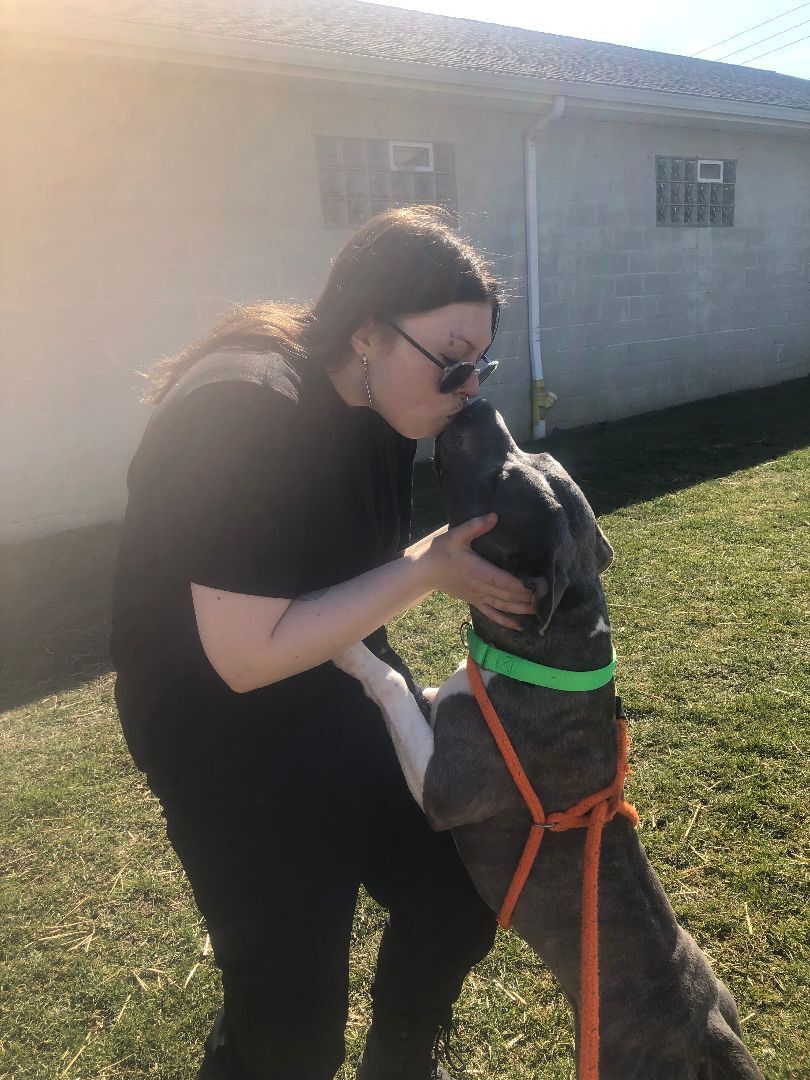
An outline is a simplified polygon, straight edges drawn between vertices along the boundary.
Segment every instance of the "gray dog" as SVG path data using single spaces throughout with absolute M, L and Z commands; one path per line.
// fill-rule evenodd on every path
M 527 455 L 517 447 L 498 412 L 480 398 L 461 413 L 436 441 L 436 466 L 450 526 L 495 510 L 498 526 L 473 543 L 478 554 L 523 579 L 530 588 L 542 577 L 549 587 L 536 590 L 536 616 L 519 616 L 523 631 L 506 630 L 472 609 L 475 635 L 493 647 L 551 668 L 580 671 L 606 668 L 612 657 L 610 625 L 600 577 L 614 555 L 580 489 L 550 454 Z M 681 928 L 628 818 L 616 815 L 604 828 L 599 875 L 599 1078 L 607 1080 L 764 1080 L 741 1040 L 736 1003 L 690 935 Z M 461 857 L 482 898 L 497 912 L 501 907 L 531 827 L 528 810 L 483 719 L 463 666 L 434 694 L 429 724 L 400 675 L 358 644 L 334 661 L 363 683 L 367 694 L 380 705 L 410 789 L 435 830 L 451 829 Z M 617 772 L 617 726 L 613 680 L 593 690 L 557 691 L 482 669 L 483 683 L 546 814 L 564 810 L 611 784 Z M 547 833 L 514 911 L 512 926 L 554 973 L 576 1016 L 580 1014 L 580 926 L 585 829 Z

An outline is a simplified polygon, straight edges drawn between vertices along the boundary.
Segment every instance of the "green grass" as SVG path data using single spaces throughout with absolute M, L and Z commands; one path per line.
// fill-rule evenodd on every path
M 550 440 L 548 447 L 575 475 L 595 505 L 618 557 L 605 578 L 619 659 L 618 682 L 627 707 L 632 741 L 630 795 L 641 815 L 641 836 L 682 923 L 694 934 L 738 999 L 748 1044 L 769 1079 L 810 1077 L 806 1008 L 808 992 L 807 910 L 808 694 L 807 637 L 810 518 L 807 381 L 692 406 Z M 104 652 L 107 597 L 117 528 L 101 527 L 4 550 L 4 712 L 0 722 L 0 1078 L 152 1078 L 179 1080 L 193 1077 L 203 1038 L 218 1003 L 218 977 L 187 885 L 162 830 L 158 807 L 129 761 L 116 722 Z M 556 1080 L 572 1077 L 572 1025 L 552 980 L 519 939 L 501 933 L 495 949 L 470 977 L 457 1010 L 472 1077 Z M 396 623 L 391 636 L 425 683 L 447 677 L 463 653 L 458 631 L 465 614 L 462 605 L 437 594 Z M 356 1062 L 368 1013 L 367 990 L 383 916 L 371 902 L 362 903 L 355 922 L 348 1055 Z M 429 471 L 419 469 L 416 518 L 421 531 L 435 523 L 439 506 Z

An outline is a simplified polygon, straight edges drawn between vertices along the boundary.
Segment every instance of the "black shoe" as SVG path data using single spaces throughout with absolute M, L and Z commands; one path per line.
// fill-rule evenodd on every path
M 356 1080 L 453 1080 L 452 1076 L 438 1064 L 438 1044 L 446 1039 L 452 1024 L 448 1012 L 439 1017 L 434 1013 L 418 1017 L 402 1017 L 375 1011 L 366 1040 L 365 1050 L 356 1075 Z

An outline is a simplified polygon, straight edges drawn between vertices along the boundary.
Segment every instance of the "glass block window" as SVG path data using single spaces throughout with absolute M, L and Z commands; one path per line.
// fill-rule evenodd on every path
M 698 227 L 728 227 L 734 225 L 735 187 L 736 183 L 736 160 L 723 160 L 656 156 L 656 225 L 667 227 L 677 226 Z
M 355 228 L 374 214 L 393 207 L 421 204 L 438 204 L 456 213 L 457 199 L 454 146 L 450 143 L 421 143 L 315 135 L 315 141 L 324 227 L 329 229 Z

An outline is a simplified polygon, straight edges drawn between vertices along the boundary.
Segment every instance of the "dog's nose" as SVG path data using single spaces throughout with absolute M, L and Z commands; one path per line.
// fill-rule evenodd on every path
M 453 426 L 458 430 L 483 430 L 485 426 L 485 417 L 488 412 L 492 411 L 492 407 L 486 399 L 478 395 L 470 400 L 466 406 L 457 414 L 453 421 Z
M 475 416 L 480 412 L 485 401 L 479 394 L 469 400 L 462 410 L 461 410 L 454 419 L 453 423 L 457 425 L 461 422 L 474 420 Z
M 484 429 L 482 419 L 488 408 L 492 408 L 486 400 L 479 395 L 474 398 L 465 406 L 455 414 L 450 422 L 436 438 L 436 449 L 437 453 L 440 446 L 450 447 L 455 446 L 466 436 L 471 436 L 476 432 Z

